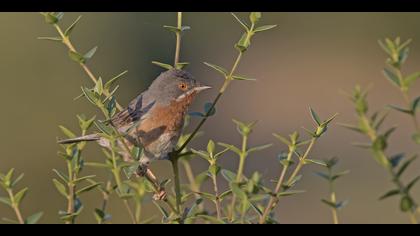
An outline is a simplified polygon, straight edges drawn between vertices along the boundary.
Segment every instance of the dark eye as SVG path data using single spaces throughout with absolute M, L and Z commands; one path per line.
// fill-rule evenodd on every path
M 188 89 L 188 85 L 184 82 L 181 82 L 178 86 L 181 90 L 186 91 Z

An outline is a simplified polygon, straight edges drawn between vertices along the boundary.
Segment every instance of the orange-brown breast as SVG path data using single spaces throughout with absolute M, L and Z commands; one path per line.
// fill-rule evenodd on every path
M 141 122 L 135 131 L 134 135 L 139 137 L 142 144 L 145 148 L 149 145 L 158 140 L 161 135 L 168 132 L 173 133 L 174 137 L 175 136 L 180 134 L 176 132 L 181 132 L 184 120 L 184 117 L 188 109 L 188 107 L 191 103 L 195 95 L 194 93 L 179 101 L 172 101 L 170 105 L 164 106 L 158 104 L 150 110 L 147 118 Z

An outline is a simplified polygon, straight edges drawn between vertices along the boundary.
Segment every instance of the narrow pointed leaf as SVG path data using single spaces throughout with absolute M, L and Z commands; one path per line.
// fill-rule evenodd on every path
M 10 199 L 4 197 L 0 197 L 0 203 L 6 204 L 6 205 L 11 207 L 12 205 L 11 201 L 10 200 Z
M 233 145 L 222 143 L 218 142 L 220 143 L 217 144 L 223 147 L 227 148 L 232 151 L 238 155 L 241 155 L 241 150 L 238 149 L 238 148 Z
M 66 188 L 62 183 L 55 179 L 53 179 L 53 182 L 55 186 L 59 193 L 63 195 L 63 196 L 67 198 L 68 197 L 67 194 Z
M 245 31 L 249 31 L 249 28 L 246 23 L 241 20 L 236 14 L 232 13 L 231 14 L 241 25 L 245 30 Z
M 155 61 L 152 61 L 152 65 L 153 64 L 166 69 L 169 70 L 173 68 L 173 66 L 168 64 L 163 63 Z
M 78 16 L 76 20 L 65 30 L 64 34 L 65 36 L 69 36 L 79 21 L 82 17 L 81 15 L 79 16 Z
M 25 188 L 23 189 L 17 193 L 15 194 L 14 199 L 15 197 L 15 202 L 19 205 L 25 197 L 27 193 L 28 189 L 29 188 Z
M 38 221 L 42 218 L 43 214 L 43 212 L 39 212 L 30 216 L 25 220 L 25 224 L 34 224 L 38 223 Z
M 129 72 L 126 70 L 124 71 L 112 78 L 108 81 L 105 83 L 104 88 L 105 89 L 107 90 L 111 88 L 119 79 L 123 78 L 123 74 L 124 75 Z
M 383 72 L 386 78 L 394 85 L 399 88 L 401 87 L 400 81 L 399 80 L 397 76 L 389 70 L 388 69 L 384 69 Z
M 319 117 L 315 111 L 310 107 L 309 110 L 310 108 L 310 113 L 312 118 L 317 125 L 319 126 L 321 125 L 321 121 Z
M 80 195 L 84 193 L 88 192 L 94 189 L 100 185 L 100 183 L 94 183 L 96 184 L 92 184 L 81 189 L 76 192 L 76 195 Z
M 278 26 L 276 25 L 265 25 L 263 26 L 257 27 L 254 31 L 255 33 L 260 32 L 266 31 L 274 28 Z
M 69 138 L 73 138 L 77 137 L 74 133 L 65 127 L 63 126 L 59 126 L 59 127 L 63 133 L 65 135 Z
M 235 75 L 231 77 L 235 80 L 244 81 L 256 81 L 256 79 L 250 78 L 249 78 L 242 76 Z
M 390 197 L 400 194 L 400 191 L 397 189 L 393 190 L 392 190 L 386 193 L 379 198 L 379 200 L 383 200 Z
M 268 148 L 272 146 L 272 144 L 265 144 L 267 145 L 263 145 L 255 147 L 249 149 L 248 152 L 249 153 L 260 151 Z
M 210 67 L 222 74 L 225 76 L 223 77 L 226 77 L 228 73 L 228 71 L 222 67 L 217 65 L 212 64 L 207 62 L 204 62 L 205 65 Z
M 41 40 L 45 40 L 57 42 L 62 42 L 62 38 L 56 37 L 38 37 L 37 39 Z
M 96 52 L 98 48 L 96 45 L 95 47 L 88 51 L 83 57 L 85 59 L 84 62 L 86 62 L 86 61 L 91 59 L 94 55 Z

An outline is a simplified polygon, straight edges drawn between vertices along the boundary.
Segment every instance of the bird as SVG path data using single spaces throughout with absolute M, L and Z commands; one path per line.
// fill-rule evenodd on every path
M 190 73 L 185 70 L 171 68 L 158 76 L 147 89 L 131 101 L 126 108 L 116 114 L 110 119 L 109 124 L 116 128 L 122 134 L 124 134 L 124 144 L 118 141 L 119 146 L 126 145 L 131 148 L 135 146 L 143 148 L 143 151 L 139 159 L 139 165 L 136 172 L 140 177 L 146 174 L 151 163 L 156 160 L 165 160 L 169 159 L 169 154 L 175 149 L 183 129 L 185 117 L 191 104 L 199 93 L 212 87 L 204 85 L 195 79 Z M 100 146 L 110 148 L 109 140 L 105 139 L 99 133 L 95 133 L 75 138 L 59 140 L 58 144 L 69 144 L 88 141 L 96 141 Z M 128 153 L 124 152 L 120 152 L 126 162 L 132 156 Z

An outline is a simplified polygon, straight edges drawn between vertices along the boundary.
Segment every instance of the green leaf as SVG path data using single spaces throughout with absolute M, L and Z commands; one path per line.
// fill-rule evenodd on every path
M 11 187 L 12 180 L 14 172 L 15 169 L 13 168 L 11 169 L 10 169 L 4 178 L 3 182 L 7 187 Z
M 55 186 L 59 193 L 63 195 L 63 196 L 67 198 L 68 197 L 67 193 L 66 188 L 62 183 L 55 179 L 53 179 L 53 182 Z
M 104 88 L 106 90 L 110 89 L 119 79 L 123 78 L 123 74 L 124 76 L 127 72 L 128 74 L 128 70 L 126 70 L 124 71 L 119 74 L 115 76 L 105 83 Z
M 325 199 L 321 199 L 322 202 L 332 208 L 337 209 L 337 204 Z
M 205 113 L 207 117 L 209 117 L 215 115 L 216 111 L 215 107 L 213 107 L 213 103 L 209 102 L 207 103 L 205 103 L 204 108 Z
M 158 209 L 161 213 L 164 219 L 166 219 L 170 216 L 169 215 L 165 209 L 156 202 L 154 200 L 153 202 Z
M 250 202 L 250 204 L 253 210 L 261 217 L 263 216 L 263 211 L 256 205 L 254 203 Z
M 94 121 L 95 121 L 96 117 L 97 116 L 94 116 L 90 119 L 89 120 L 85 120 L 85 119 L 78 115 L 77 116 L 77 117 L 79 121 L 79 125 L 81 129 L 81 130 L 86 131 L 92 126 Z
M 242 76 L 235 75 L 231 77 L 233 78 L 231 79 L 242 81 L 256 81 L 256 79 L 249 78 Z
M 152 65 L 153 64 L 166 69 L 169 70 L 173 68 L 173 66 L 168 64 L 163 63 L 155 61 L 152 61 Z
M 172 32 L 177 33 L 179 33 L 183 30 L 179 28 L 177 28 L 179 27 L 165 25 L 162 27 Z
M 214 155 L 213 159 L 214 158 L 216 160 L 218 160 L 222 155 L 223 157 L 223 153 L 224 154 L 228 151 L 230 150 L 226 148 L 226 149 L 223 150 Z
M 89 162 L 85 162 L 84 166 L 85 165 L 86 166 L 100 168 L 109 168 L 110 166 L 106 164 L 101 163 Z
M 406 161 L 400 168 L 396 174 L 396 177 L 399 178 L 405 171 L 412 162 L 417 159 L 417 156 L 413 156 L 413 157 Z
M 83 55 L 82 55 L 77 52 L 70 50 L 68 52 L 69 58 L 78 63 L 84 64 L 85 63 L 85 59 Z
M 404 113 L 409 114 L 411 115 L 412 113 L 412 111 L 404 108 L 399 107 L 395 105 L 389 105 L 386 107 L 388 107 L 394 110 Z
M 97 106 L 100 101 L 99 100 L 99 99 L 93 91 L 87 88 L 83 87 L 81 87 L 81 89 L 83 93 L 89 102 L 96 106 Z
M 258 27 L 254 30 L 254 34 L 255 33 L 266 31 L 274 28 L 278 26 L 276 25 L 265 25 L 263 26 Z
M 209 169 L 208 169 L 210 174 L 213 176 L 217 176 L 221 169 L 218 165 L 214 164 L 215 165 L 210 165 Z
M 327 165 L 324 161 L 320 160 L 310 159 L 306 159 L 304 160 L 305 164 L 309 164 L 310 163 L 315 164 L 326 167 Z
M 96 175 L 89 175 L 87 176 L 81 177 L 74 180 L 74 183 L 79 183 L 83 181 L 92 179 L 96 177 Z
M 399 88 L 401 88 L 401 85 L 399 80 L 397 76 L 389 70 L 388 69 L 384 69 L 383 72 L 386 78 L 394 85 Z
M 238 155 L 241 155 L 242 152 L 238 148 L 233 145 L 222 143 L 218 142 L 220 143 L 217 144 L 228 149 L 231 151 L 232 151 Z
M 272 146 L 272 144 L 265 144 L 267 145 L 263 145 L 251 148 L 246 152 L 250 153 L 260 151 L 268 148 Z
M 193 192 L 197 194 L 198 194 L 202 197 L 209 200 L 214 201 L 218 198 L 214 195 L 209 193 L 203 192 Z
M 69 180 L 67 176 L 59 171 L 55 169 L 53 169 L 53 172 L 62 180 L 67 183 Z
M 65 30 L 64 34 L 65 36 L 69 36 L 79 21 L 82 17 L 81 15 L 79 16 L 78 16 L 76 20 Z
M 112 97 L 108 104 L 107 105 L 107 110 L 109 114 L 110 118 L 111 117 L 116 113 L 116 99 L 113 95 Z
M 383 200 L 390 197 L 400 194 L 400 190 L 398 189 L 394 189 L 396 190 L 391 190 L 386 193 L 379 198 L 379 200 Z
M 336 209 L 340 210 L 341 209 L 345 207 L 348 203 L 347 199 L 346 201 L 341 201 L 336 204 Z
M 320 126 L 322 122 L 321 121 L 319 117 L 315 111 L 310 107 L 309 106 L 311 116 L 315 123 L 319 126 Z
M 382 151 L 386 149 L 387 147 L 387 142 L 385 137 L 383 136 L 378 136 L 374 141 L 372 145 L 373 150 L 378 151 Z
M 209 162 L 213 161 L 212 160 L 208 154 L 207 152 L 206 154 L 206 152 L 193 149 L 191 149 L 192 152 L 198 156 L 208 161 Z
M 296 176 L 288 182 L 287 186 L 288 188 L 293 187 L 296 183 L 300 181 L 302 177 L 302 175 L 297 175 L 299 176 Z
M 65 127 L 63 126 L 59 126 L 59 127 L 63 133 L 65 135 L 69 138 L 73 138 L 77 137 L 74 133 Z
M 16 186 L 18 182 L 19 182 L 23 179 L 24 175 L 24 173 L 22 173 L 22 174 L 18 176 L 15 180 L 12 181 L 11 186 L 12 187 Z
M 262 16 L 261 12 L 251 12 L 249 16 L 250 21 L 254 24 L 255 24 L 260 20 Z
M 385 138 L 386 139 L 388 139 L 392 133 L 396 130 L 396 127 L 392 127 L 388 129 L 383 135 Z
M 320 172 L 315 172 L 315 174 L 322 178 L 323 178 L 328 181 L 332 180 L 331 179 L 331 177 L 327 174 Z
M 406 85 L 409 87 L 419 78 L 420 78 L 420 72 L 415 72 L 415 73 L 408 75 L 404 80 Z
M 411 210 L 414 206 L 413 200 L 409 197 L 408 196 L 404 196 L 401 200 L 400 204 L 400 208 L 402 212 L 407 212 Z
M 205 65 L 210 67 L 222 74 L 225 76 L 223 77 L 227 77 L 228 71 L 222 67 L 217 65 L 212 64 L 207 62 L 204 62 Z
M 26 217 L 25 224 L 36 224 L 42 217 L 43 216 L 43 212 L 39 212 L 37 213 L 36 213 L 32 215 L 27 218 Z
M 100 122 L 94 122 L 95 126 L 102 132 L 108 135 L 112 135 L 113 133 L 113 129 Z
M 41 40 L 45 40 L 57 42 L 62 42 L 62 38 L 56 37 L 39 37 L 36 39 Z
M 279 134 L 273 133 L 273 136 L 279 140 L 281 142 L 288 146 L 292 145 L 291 144 L 291 143 L 288 139 L 284 137 Z
M 99 95 L 102 95 L 103 93 L 103 85 L 102 78 L 99 77 L 99 78 L 96 83 L 94 88 L 94 92 Z
M 209 154 L 213 154 L 215 151 L 215 144 L 213 140 L 209 140 L 208 144 L 207 145 L 207 151 Z
M 241 37 L 239 41 L 235 44 L 235 48 L 241 52 L 242 52 L 242 53 L 246 51 L 250 45 L 250 40 L 248 36 L 248 33 L 244 33 Z
M 224 169 L 222 170 L 221 171 L 222 176 L 230 183 L 231 182 L 232 182 L 236 181 L 237 175 L 237 174 L 231 171 Z
M 277 197 L 282 197 L 291 196 L 297 194 L 303 193 L 307 191 L 300 190 L 296 190 L 294 191 L 287 191 L 281 192 L 277 194 Z
M 99 186 L 100 186 L 100 183 L 94 183 L 96 184 L 92 184 L 81 189 L 76 192 L 76 195 L 80 195 L 84 193 L 88 192 L 94 189 Z
M 98 47 L 96 46 L 90 50 L 86 53 L 85 54 L 83 57 L 84 59 L 83 63 L 84 63 L 88 60 L 89 60 L 93 57 L 96 52 Z
M 26 194 L 28 190 L 28 188 L 25 188 L 23 189 L 16 194 L 15 194 L 14 198 L 16 203 L 19 205 L 22 201 L 26 195 Z
M 245 22 L 244 22 L 237 16 L 233 13 L 230 14 L 241 24 L 241 26 L 246 30 L 244 31 L 249 31 L 249 28 Z
M 420 96 L 418 97 L 416 97 L 411 103 L 410 108 L 411 106 L 411 110 L 414 114 L 416 112 L 418 105 L 419 107 L 420 101 Z
M 341 177 L 350 173 L 351 172 L 347 170 L 345 171 L 344 171 L 337 173 L 332 176 L 332 180 L 335 180 Z
M 45 21 L 49 24 L 54 24 L 58 23 L 59 20 L 61 20 L 64 14 L 65 13 L 60 12 L 56 13 L 50 12 L 46 12 L 48 13 L 43 13 L 44 17 L 45 17 Z
M 226 197 L 232 193 L 232 190 L 228 190 L 226 191 L 221 194 L 220 194 L 219 198 L 222 200 Z
M 419 179 L 420 181 L 420 176 L 418 176 L 411 181 L 410 182 L 407 186 L 406 189 L 408 193 L 416 183 Z
M 183 69 L 191 63 L 185 62 L 178 62 L 176 65 L 176 69 L 182 70 Z
M 328 124 L 329 126 L 329 123 L 333 121 L 339 114 L 337 113 L 335 114 L 328 119 L 324 121 L 321 125 L 321 127 L 327 127 Z
M 11 207 L 12 205 L 11 201 L 10 200 L 10 199 L 4 197 L 0 197 L 0 203 L 2 203 L 7 205 Z

